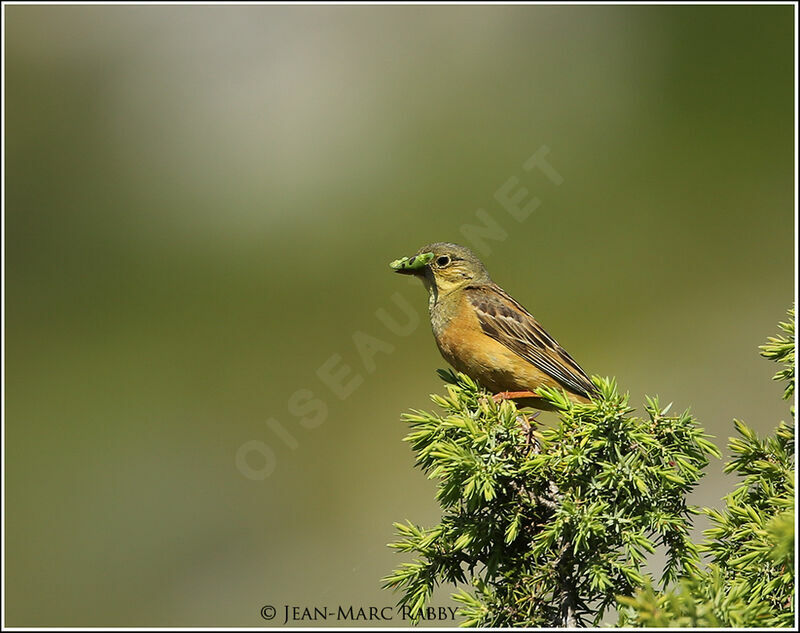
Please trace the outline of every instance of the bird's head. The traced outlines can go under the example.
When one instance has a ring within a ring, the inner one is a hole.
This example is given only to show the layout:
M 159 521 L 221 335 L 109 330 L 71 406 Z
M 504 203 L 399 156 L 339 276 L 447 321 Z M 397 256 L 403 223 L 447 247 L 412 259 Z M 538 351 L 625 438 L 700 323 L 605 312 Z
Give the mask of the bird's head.
M 491 281 L 486 270 L 481 262 L 470 249 L 451 243 L 440 242 L 427 245 L 419 249 L 416 254 L 390 262 L 390 267 L 398 273 L 417 276 L 421 279 L 432 295 L 444 295 L 473 283 L 485 283 Z

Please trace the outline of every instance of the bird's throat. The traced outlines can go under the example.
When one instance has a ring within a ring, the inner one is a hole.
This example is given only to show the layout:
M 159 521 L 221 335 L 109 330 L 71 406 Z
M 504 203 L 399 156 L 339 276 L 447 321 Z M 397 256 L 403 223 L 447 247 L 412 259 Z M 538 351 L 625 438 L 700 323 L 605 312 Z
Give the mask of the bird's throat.
M 429 295 L 429 311 L 432 315 L 439 296 L 439 292 L 435 282 L 430 275 L 425 275 L 421 277 L 423 284 Z
M 455 292 L 443 293 L 436 289 L 431 295 L 429 301 L 429 311 L 432 329 L 437 340 L 442 336 L 459 312 L 461 293 Z

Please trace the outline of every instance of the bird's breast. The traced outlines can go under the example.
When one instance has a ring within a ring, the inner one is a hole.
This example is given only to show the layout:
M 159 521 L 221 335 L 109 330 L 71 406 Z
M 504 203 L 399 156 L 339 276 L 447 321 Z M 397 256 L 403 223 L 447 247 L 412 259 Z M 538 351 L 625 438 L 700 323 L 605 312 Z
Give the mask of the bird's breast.
M 431 309 L 431 321 L 437 345 L 444 359 L 457 370 L 466 374 L 485 387 L 495 392 L 530 390 L 545 384 L 554 386 L 556 382 L 504 345 L 484 333 L 476 314 L 465 298 L 458 303 L 437 313 L 435 309 Z

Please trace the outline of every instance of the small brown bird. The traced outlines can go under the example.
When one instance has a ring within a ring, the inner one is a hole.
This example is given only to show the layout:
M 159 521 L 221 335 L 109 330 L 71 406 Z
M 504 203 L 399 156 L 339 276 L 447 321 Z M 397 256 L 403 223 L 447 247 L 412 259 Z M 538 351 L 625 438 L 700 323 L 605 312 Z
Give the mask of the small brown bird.
M 390 265 L 396 272 L 420 277 L 429 292 L 429 311 L 434 336 L 441 354 L 456 370 L 464 373 L 495 394 L 495 399 L 515 399 L 524 405 L 539 409 L 551 408 L 533 391 L 542 386 L 561 387 L 573 402 L 586 403 L 597 391 L 590 379 L 575 361 L 539 324 L 530 313 L 492 281 L 480 260 L 467 248 L 451 243 L 435 243 L 422 247 L 414 256 L 394 261 Z

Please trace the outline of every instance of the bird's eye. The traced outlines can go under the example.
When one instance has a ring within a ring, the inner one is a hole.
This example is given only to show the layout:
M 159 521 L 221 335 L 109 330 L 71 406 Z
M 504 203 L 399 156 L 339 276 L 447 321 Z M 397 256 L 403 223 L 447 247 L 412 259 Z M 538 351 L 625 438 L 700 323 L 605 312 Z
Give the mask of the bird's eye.
M 436 261 L 437 266 L 442 267 L 443 267 L 447 266 L 450 262 L 450 258 L 447 256 L 440 256 Z

